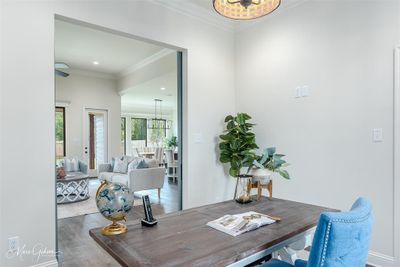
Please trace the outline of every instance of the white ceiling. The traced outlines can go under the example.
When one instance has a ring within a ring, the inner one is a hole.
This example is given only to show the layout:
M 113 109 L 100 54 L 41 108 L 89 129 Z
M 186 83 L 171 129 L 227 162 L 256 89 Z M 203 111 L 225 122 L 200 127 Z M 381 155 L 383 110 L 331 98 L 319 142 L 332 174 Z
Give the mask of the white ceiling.
M 123 113 L 154 113 L 154 99 L 159 99 L 163 100 L 162 106 L 164 114 L 172 114 L 177 108 L 177 73 L 175 68 L 175 70 L 153 79 L 134 87 L 130 88 L 128 92 L 121 97 L 121 108 Z M 161 90 L 161 86 L 165 88 L 165 90 Z
M 68 73 L 73 77 L 74 73 L 118 80 L 137 74 L 142 77 L 147 77 L 147 80 L 142 80 L 138 83 L 124 84 L 125 88 L 117 88 L 124 91 L 121 96 L 122 113 L 154 113 L 154 98 L 163 99 L 163 110 L 165 114 L 171 114 L 177 105 L 177 75 L 176 54 L 170 49 L 145 42 L 90 28 L 62 21 L 56 20 L 55 29 L 55 56 L 56 62 L 64 62 L 69 65 L 72 69 L 62 70 Z M 92 61 L 98 61 L 99 65 L 94 65 Z M 166 90 L 161 90 L 162 86 Z
M 164 49 L 164 47 L 158 46 L 140 41 L 130 38 L 69 23 L 62 21 L 56 20 L 55 25 L 55 58 L 57 62 L 66 62 L 71 68 L 110 74 L 117 75 L 130 67 L 135 65 L 141 62 L 147 58 Z M 94 60 L 100 63 L 97 65 L 93 64 Z

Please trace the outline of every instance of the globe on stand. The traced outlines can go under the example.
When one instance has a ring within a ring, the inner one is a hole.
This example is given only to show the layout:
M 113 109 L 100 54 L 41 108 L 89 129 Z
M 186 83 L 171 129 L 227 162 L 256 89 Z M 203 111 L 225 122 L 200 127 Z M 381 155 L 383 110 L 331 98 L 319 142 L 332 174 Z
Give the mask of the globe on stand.
M 104 235 L 116 235 L 124 233 L 127 231 L 127 227 L 123 224 L 118 222 L 123 220 L 126 221 L 126 217 L 127 215 L 133 207 L 134 198 L 128 187 L 126 185 L 119 183 L 111 183 L 104 180 L 99 187 L 96 194 L 96 204 L 99 211 L 104 217 L 112 222 L 112 224 L 103 228 L 101 233 Z

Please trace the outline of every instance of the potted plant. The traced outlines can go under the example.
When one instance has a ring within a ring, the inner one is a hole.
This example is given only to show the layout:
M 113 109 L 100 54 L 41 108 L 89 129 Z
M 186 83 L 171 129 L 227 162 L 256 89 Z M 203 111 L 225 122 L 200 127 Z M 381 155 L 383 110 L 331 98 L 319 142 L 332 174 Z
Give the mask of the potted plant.
M 261 156 L 257 156 L 257 159 L 253 161 L 253 165 L 249 167 L 249 172 L 253 177 L 253 183 L 258 182 L 263 185 L 267 184 L 270 180 L 273 173 L 277 173 L 281 176 L 286 179 L 291 179 L 288 171 L 284 169 L 289 165 L 286 161 L 282 159 L 285 155 L 276 153 L 276 147 L 269 147 L 271 148 L 266 148 Z
M 170 137 L 172 138 L 167 138 L 165 142 L 166 148 L 169 148 L 173 150 L 174 152 L 175 150 L 178 145 L 177 137 L 175 136 Z
M 256 157 L 254 150 L 258 148 L 255 142 L 255 134 L 251 130 L 254 124 L 248 122 L 251 118 L 247 113 L 239 113 L 235 116 L 230 115 L 225 118 L 226 128 L 223 134 L 219 136 L 220 140 L 219 146 L 220 152 L 220 162 L 230 164 L 229 172 L 230 176 L 237 178 L 234 199 L 240 203 L 246 203 L 251 202 L 248 187 L 251 182 L 251 176 L 241 172 L 243 167 L 251 167 Z

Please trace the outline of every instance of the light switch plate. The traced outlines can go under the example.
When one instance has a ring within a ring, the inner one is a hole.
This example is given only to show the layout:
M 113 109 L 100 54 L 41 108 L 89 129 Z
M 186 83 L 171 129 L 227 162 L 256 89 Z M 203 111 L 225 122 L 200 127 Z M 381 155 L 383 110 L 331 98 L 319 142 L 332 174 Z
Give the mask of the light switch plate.
M 308 97 L 310 94 L 309 86 L 303 86 L 301 90 L 301 93 L 302 97 Z
M 203 134 L 201 133 L 195 133 L 194 136 L 194 143 L 199 144 L 203 143 Z
M 295 90 L 295 98 L 299 98 L 302 97 L 302 87 L 298 86 L 300 87 L 296 87 Z
M 381 128 L 374 128 L 373 131 L 373 142 L 382 142 L 383 140 L 383 129 Z

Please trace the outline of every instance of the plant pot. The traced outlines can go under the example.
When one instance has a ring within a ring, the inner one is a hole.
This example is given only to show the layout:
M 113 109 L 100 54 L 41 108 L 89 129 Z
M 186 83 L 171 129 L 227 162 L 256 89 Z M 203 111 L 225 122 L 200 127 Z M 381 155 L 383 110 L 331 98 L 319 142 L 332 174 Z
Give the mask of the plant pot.
M 267 185 L 270 181 L 272 178 L 273 172 L 270 170 L 266 169 L 252 168 L 250 172 L 250 173 L 252 177 L 252 182 L 255 183 L 259 182 L 262 185 Z
M 236 177 L 237 181 L 235 190 L 234 199 L 237 203 L 244 204 L 249 203 L 252 201 L 250 197 L 250 189 L 252 176 L 250 175 L 240 175 Z

